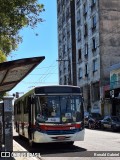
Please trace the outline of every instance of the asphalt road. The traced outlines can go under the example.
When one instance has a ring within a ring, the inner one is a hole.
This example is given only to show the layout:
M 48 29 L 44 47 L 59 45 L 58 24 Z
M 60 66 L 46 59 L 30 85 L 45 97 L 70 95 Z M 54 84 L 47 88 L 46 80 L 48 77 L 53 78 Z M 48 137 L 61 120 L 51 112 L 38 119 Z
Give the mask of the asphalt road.
M 115 153 L 119 153 L 116 151 L 119 151 L 120 153 L 120 132 L 115 132 L 96 130 L 92 130 L 86 129 L 85 132 L 85 140 L 80 142 L 80 141 L 75 142 L 73 146 L 62 145 L 54 144 L 41 144 L 37 145 L 33 148 L 30 148 L 28 144 L 28 141 L 24 138 L 19 138 L 14 132 L 14 140 L 24 147 L 27 151 L 33 153 L 33 152 L 38 153 L 40 153 L 44 160 L 54 160 L 58 159 L 59 160 L 63 160 L 63 156 L 64 158 L 64 160 L 72 159 L 77 160 L 85 159 L 86 160 L 93 159 L 97 159 L 101 160 L 102 159 L 106 160 L 111 159 L 111 160 L 116 159 L 116 160 L 119 159 L 120 160 L 120 156 L 118 157 L 98 157 L 88 157 L 86 156 L 93 155 L 98 151 L 102 151 L 102 153 L 110 152 L 111 153 L 110 151 L 115 151 Z M 94 151 L 92 152 L 87 152 L 89 151 Z

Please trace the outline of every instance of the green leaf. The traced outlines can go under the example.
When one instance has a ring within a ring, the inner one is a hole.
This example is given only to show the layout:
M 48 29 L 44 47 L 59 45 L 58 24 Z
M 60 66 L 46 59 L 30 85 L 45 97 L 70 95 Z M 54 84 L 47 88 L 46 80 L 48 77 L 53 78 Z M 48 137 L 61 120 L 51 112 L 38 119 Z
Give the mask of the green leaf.
M 9 0 L 11 1 L 5 0 L 0 0 L 0 18 L 1 16 L 0 23 L 0 48 L 1 50 L 6 56 L 10 54 L 13 49 L 14 51 L 22 40 L 22 37 L 20 37 L 19 32 L 20 30 L 26 26 L 30 26 L 31 28 L 35 28 L 39 22 L 40 23 L 44 21 L 43 20 L 40 16 L 41 12 L 45 11 L 44 6 L 43 4 L 39 4 L 38 1 L 39 0 Z

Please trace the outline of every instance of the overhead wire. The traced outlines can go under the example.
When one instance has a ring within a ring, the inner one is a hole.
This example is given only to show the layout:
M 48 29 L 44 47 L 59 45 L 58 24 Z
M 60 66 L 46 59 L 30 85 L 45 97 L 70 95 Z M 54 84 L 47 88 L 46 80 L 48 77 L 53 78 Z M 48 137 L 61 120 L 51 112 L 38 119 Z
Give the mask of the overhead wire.
M 32 81 L 27 82 L 29 81 L 22 81 L 22 83 L 29 84 L 38 84 L 49 83 L 53 83 L 53 84 L 58 82 L 45 82 L 46 79 L 49 75 L 49 77 L 54 74 L 59 74 L 53 71 L 56 71 L 57 67 L 58 66 L 53 64 L 55 64 L 54 60 L 53 62 L 50 66 L 46 67 L 42 67 L 38 69 L 41 69 L 48 68 L 47 71 L 46 71 L 42 74 L 36 73 L 38 74 L 35 73 L 34 75 L 34 73 L 29 75 L 34 76 L 36 76 L 37 75 L 41 77 L 36 81 L 30 82 Z M 55 69 L 52 69 L 53 68 Z
M 52 65 L 54 64 L 51 65 L 47 67 L 35 68 L 38 69 L 48 68 L 49 69 L 45 72 L 47 73 L 41 74 L 29 74 L 32 75 L 41 75 L 41 77 L 40 77 L 38 82 L 27 82 L 30 83 L 42 83 L 43 79 L 45 84 L 45 79 L 49 77 L 49 76 L 53 74 L 57 74 L 58 73 L 54 73 L 52 72 L 51 74 L 51 68 L 55 67 L 54 70 L 58 69 L 57 68 L 56 65 Z M 114 33 L 114 31 L 118 30 L 119 26 L 119 23 L 118 22 L 118 26 L 110 32 L 109 33 L 105 33 L 105 34 L 101 36 L 106 38 L 104 38 L 104 41 L 111 37 L 113 37 L 113 33 L 114 34 L 118 34 L 120 32 L 116 32 Z M 98 47 L 103 43 L 105 42 L 101 42 L 99 46 L 96 47 Z M 111 33 L 112 35 L 110 35 Z M 26 83 L 25 81 L 24 83 Z M 47 81 L 46 83 L 48 83 Z
M 46 77 L 47 79 L 47 76 L 51 74 L 51 71 L 53 72 L 53 68 L 52 71 L 51 68 L 48 68 L 47 72 L 46 70 L 46 75 L 40 77 L 39 80 L 40 81 L 42 82 Z M 49 66 L 53 66 L 56 62 L 57 61 L 54 62 L 53 60 L 53 63 Z M 55 68 L 56 70 L 57 66 L 57 64 Z
M 49 78 L 51 75 L 51 73 L 47 73 L 49 74 L 46 74 L 44 78 L 41 80 L 45 82 L 45 80 Z M 56 69 L 55 67 L 53 71 L 56 71 L 57 68 L 58 70 L 57 66 Z M 57 74 L 58 74 L 58 73 L 57 72 Z

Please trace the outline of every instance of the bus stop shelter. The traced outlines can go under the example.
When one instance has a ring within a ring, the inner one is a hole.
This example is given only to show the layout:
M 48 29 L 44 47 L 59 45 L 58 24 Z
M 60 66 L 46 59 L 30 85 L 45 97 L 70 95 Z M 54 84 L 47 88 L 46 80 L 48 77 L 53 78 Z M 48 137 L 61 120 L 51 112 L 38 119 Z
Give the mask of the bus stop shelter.
M 22 59 L 0 63 L 0 96 L 4 94 L 6 92 L 11 90 L 22 80 L 39 64 L 46 58 L 43 56 L 40 57 L 35 57 Z M 0 151 L 6 152 L 8 151 L 12 152 L 13 150 L 13 140 L 12 121 L 12 109 L 13 111 L 12 105 L 12 101 L 13 97 L 5 96 L 7 97 L 3 97 L 3 101 L 1 102 L 0 103 Z

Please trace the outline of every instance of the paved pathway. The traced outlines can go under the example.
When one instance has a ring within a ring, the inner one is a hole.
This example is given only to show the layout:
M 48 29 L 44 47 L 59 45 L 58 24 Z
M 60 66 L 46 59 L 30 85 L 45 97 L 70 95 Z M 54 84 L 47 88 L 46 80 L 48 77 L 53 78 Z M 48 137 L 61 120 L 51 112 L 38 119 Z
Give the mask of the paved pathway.
M 22 157 L 17 156 L 13 159 L 18 160 L 38 160 L 38 158 L 32 157 L 30 157 L 31 153 L 30 153 L 23 147 L 13 139 L 13 152 L 17 153 L 15 154 L 20 154 L 22 151 L 22 154 L 25 154 L 25 156 L 20 156 Z M 13 129 L 13 136 L 18 136 L 18 133 L 14 131 L 16 130 Z M 42 160 L 41 156 L 40 158 L 39 156 L 39 160 Z M 28 152 L 28 157 L 26 157 L 26 155 Z

